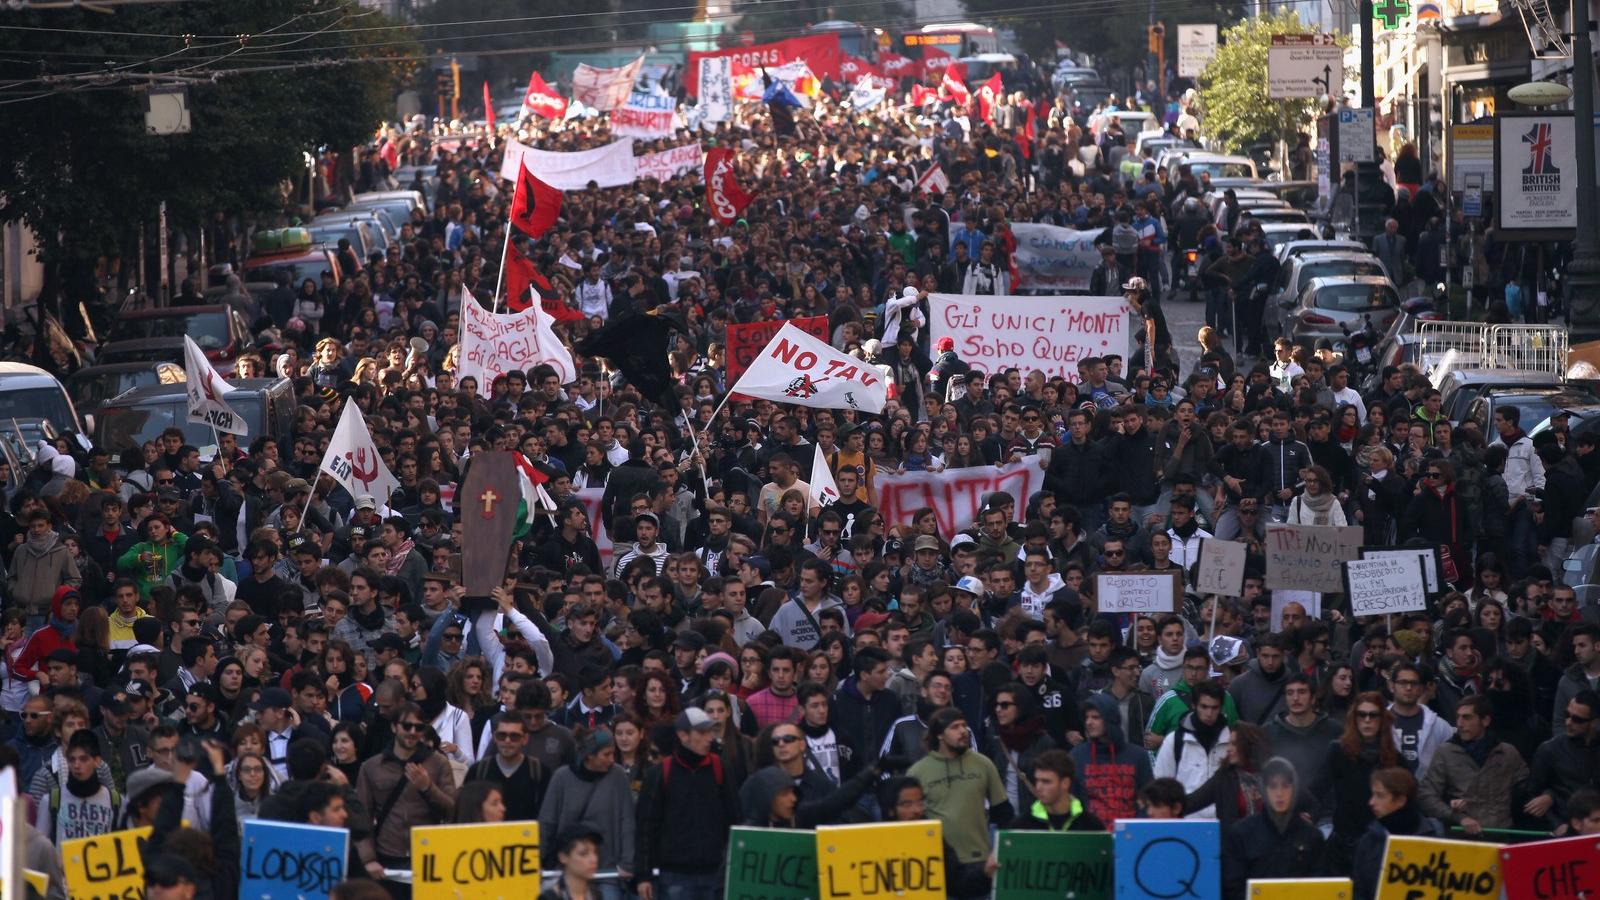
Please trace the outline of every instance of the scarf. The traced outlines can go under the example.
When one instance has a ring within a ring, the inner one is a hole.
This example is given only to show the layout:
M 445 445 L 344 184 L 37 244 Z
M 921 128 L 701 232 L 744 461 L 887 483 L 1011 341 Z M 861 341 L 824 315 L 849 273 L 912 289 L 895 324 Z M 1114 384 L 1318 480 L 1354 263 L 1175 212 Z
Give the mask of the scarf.
M 1181 668 L 1183 657 L 1183 650 L 1173 654 L 1168 654 L 1158 645 L 1155 656 L 1156 665 L 1159 669 L 1166 670 L 1172 670 Z
M 398 574 L 408 557 L 414 545 L 414 541 L 409 539 L 401 543 L 391 554 L 387 565 L 385 574 L 393 576 Z
M 75 797 L 85 799 L 92 797 L 103 788 L 97 776 L 92 775 L 86 779 L 78 779 L 68 774 L 65 784 L 68 791 Z
M 1488 733 L 1475 740 L 1468 741 L 1461 738 L 1459 734 L 1451 738 L 1451 741 L 1457 744 L 1465 751 L 1478 767 L 1482 767 L 1497 743 Z
M 1217 721 L 1208 726 L 1201 723 L 1196 715 L 1191 714 L 1185 727 L 1190 733 L 1194 735 L 1202 747 L 1209 753 L 1218 741 L 1221 732 L 1226 726 L 1225 719 L 1219 714 Z
M 1199 529 L 1199 524 L 1196 519 L 1192 518 L 1182 526 L 1173 526 L 1171 530 L 1182 539 L 1186 541 L 1194 535 Z
M 40 536 L 28 535 L 27 544 L 30 551 L 37 555 L 41 555 L 49 551 L 55 544 L 59 538 L 57 531 L 51 530 Z
M 831 726 L 827 722 L 820 726 L 813 726 L 802 717 L 799 721 L 795 723 L 805 736 L 809 738 L 818 739 L 822 738 L 831 730 Z
M 1377 820 L 1388 834 L 1410 835 L 1418 834 L 1423 826 L 1422 817 L 1411 803 Z
M 1044 720 L 1042 715 L 1035 715 L 1026 719 L 1015 722 L 1010 725 L 998 724 L 999 737 L 1006 748 L 1013 752 L 1020 753 L 1037 741 L 1044 728 Z
M 1299 501 L 1303 509 L 1310 509 L 1313 515 L 1313 524 L 1326 524 L 1330 517 L 1330 512 L 1336 500 L 1335 496 L 1331 493 L 1323 493 L 1313 496 L 1309 492 L 1300 494 Z

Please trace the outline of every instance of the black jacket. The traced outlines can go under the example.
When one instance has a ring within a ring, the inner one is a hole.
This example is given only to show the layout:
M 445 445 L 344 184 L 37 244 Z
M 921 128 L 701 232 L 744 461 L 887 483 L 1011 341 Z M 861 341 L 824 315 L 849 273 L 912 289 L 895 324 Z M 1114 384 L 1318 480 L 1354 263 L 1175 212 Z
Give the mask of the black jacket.
M 1115 445 L 1108 448 L 1107 473 L 1115 472 L 1117 489 L 1128 494 L 1134 506 L 1148 506 L 1155 503 L 1160 495 L 1161 485 L 1156 472 L 1158 435 L 1147 425 L 1134 434 L 1125 434 L 1115 439 Z
M 715 874 L 721 870 L 729 829 L 741 821 L 740 801 L 717 756 L 697 756 L 680 748 L 646 771 L 638 799 L 634 874 L 638 881 L 651 881 L 661 869 L 689 874 Z
M 1054 450 L 1044 478 L 1044 490 L 1055 495 L 1058 503 L 1085 505 L 1098 502 L 1107 494 L 1102 479 L 1104 463 L 1100 447 L 1096 442 L 1088 441 L 1079 446 L 1069 439 Z
M 1307 878 L 1321 874 L 1324 839 L 1319 829 L 1292 813 L 1281 830 L 1268 812 L 1263 812 L 1246 817 L 1223 831 L 1223 897 L 1245 897 L 1247 882 L 1252 879 L 1280 879 Z
M 604 524 L 609 532 L 619 517 L 628 514 L 630 501 L 638 493 L 648 494 L 660 482 L 660 476 L 650 464 L 641 459 L 630 459 L 611 470 L 602 496 L 601 509 L 606 518 Z
M 884 741 L 900 717 L 901 707 L 896 695 L 886 690 L 876 692 L 869 701 L 860 694 L 855 676 L 845 680 L 834 696 L 836 716 L 833 724 L 838 733 L 857 748 L 862 757 L 857 762 L 863 766 L 877 759 Z

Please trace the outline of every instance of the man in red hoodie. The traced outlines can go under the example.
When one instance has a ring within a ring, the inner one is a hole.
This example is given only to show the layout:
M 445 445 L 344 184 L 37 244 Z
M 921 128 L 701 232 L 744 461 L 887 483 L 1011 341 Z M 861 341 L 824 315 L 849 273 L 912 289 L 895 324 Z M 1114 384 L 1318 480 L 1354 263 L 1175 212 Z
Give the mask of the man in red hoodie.
M 57 649 L 77 650 L 72 639 L 81 605 L 81 599 L 77 589 L 70 586 L 60 586 L 54 593 L 51 603 L 51 615 L 49 621 L 29 638 L 14 667 L 15 676 L 25 680 L 39 680 L 43 688 L 48 677 L 44 670 L 44 664 L 51 652 Z

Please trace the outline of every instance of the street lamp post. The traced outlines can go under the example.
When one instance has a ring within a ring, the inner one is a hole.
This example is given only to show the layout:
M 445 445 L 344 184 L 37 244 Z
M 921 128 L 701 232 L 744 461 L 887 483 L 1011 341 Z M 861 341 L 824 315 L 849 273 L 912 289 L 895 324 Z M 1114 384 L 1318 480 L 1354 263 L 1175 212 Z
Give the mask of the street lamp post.
M 1600 338 L 1600 231 L 1597 227 L 1594 118 L 1593 61 L 1588 0 L 1572 0 L 1574 117 L 1575 121 L 1575 149 L 1577 161 L 1577 196 L 1573 198 L 1577 214 L 1572 258 L 1568 266 L 1570 339 L 1573 344 Z

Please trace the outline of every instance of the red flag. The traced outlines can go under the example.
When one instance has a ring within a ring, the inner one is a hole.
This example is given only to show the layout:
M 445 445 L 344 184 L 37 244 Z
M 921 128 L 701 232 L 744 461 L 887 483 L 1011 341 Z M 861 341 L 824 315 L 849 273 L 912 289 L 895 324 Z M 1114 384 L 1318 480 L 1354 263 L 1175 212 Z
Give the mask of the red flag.
M 863 75 L 876 75 L 880 74 L 879 68 L 864 59 L 849 55 L 844 55 L 840 64 L 840 80 L 852 85 Z
M 486 80 L 482 84 L 482 91 L 485 114 L 485 118 L 488 130 L 492 133 L 496 130 L 496 116 L 489 86 Z
M 536 115 L 551 119 L 559 119 L 565 115 L 568 103 L 566 99 L 560 96 L 542 77 L 538 72 L 534 71 L 531 76 L 522 105 Z
M 926 105 L 929 102 L 939 100 L 939 92 L 935 89 L 919 84 L 912 86 L 911 97 L 911 105 L 919 107 Z
M 547 294 L 541 296 L 541 305 L 546 314 L 550 315 L 556 323 L 583 320 L 585 317 L 583 313 L 564 304 L 556 297 Z
M 970 92 L 961 79 L 953 76 L 952 71 L 956 66 L 952 66 L 946 69 L 940 85 L 940 94 L 941 98 L 953 100 L 959 106 L 966 106 L 970 100 Z
M 948 53 L 935 47 L 924 47 L 924 54 L 921 64 L 923 73 L 931 73 L 948 67 L 952 65 L 958 65 Z M 961 72 L 964 79 L 964 65 Z
M 556 223 L 562 203 L 562 193 L 536 178 L 524 165 L 520 167 L 510 215 L 510 224 L 534 238 L 540 237 Z
M 992 111 L 997 99 L 1004 94 L 1003 81 L 1000 74 L 997 70 L 987 81 L 978 88 L 977 94 L 979 101 L 981 118 L 988 124 L 993 125 Z
M 1018 138 L 1018 142 L 1023 155 L 1024 159 L 1031 159 L 1031 145 L 1036 138 L 1036 110 L 1034 104 L 1029 101 L 1026 106 L 1025 124 Z
M 712 215 L 724 224 L 732 223 L 754 198 L 738 185 L 734 165 L 734 154 L 730 149 L 718 147 L 707 151 L 704 164 L 704 180 L 706 185 L 707 203 Z
M 506 264 L 504 278 L 506 307 L 513 312 L 521 312 L 530 306 L 528 295 L 530 287 L 535 279 L 543 280 L 532 260 L 525 256 L 514 242 L 506 249 Z
M 911 73 L 915 65 L 915 61 L 907 57 L 891 53 L 879 53 L 879 64 L 882 74 L 889 77 L 898 78 Z

